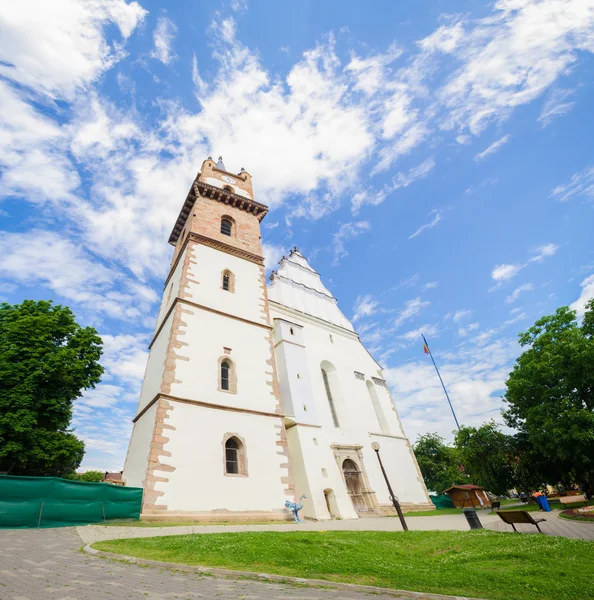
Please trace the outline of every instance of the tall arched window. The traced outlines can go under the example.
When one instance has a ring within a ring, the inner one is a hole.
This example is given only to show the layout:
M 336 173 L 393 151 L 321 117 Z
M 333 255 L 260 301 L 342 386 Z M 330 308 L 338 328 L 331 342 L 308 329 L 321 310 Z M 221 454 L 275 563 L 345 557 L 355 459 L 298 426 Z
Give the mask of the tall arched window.
M 239 474 L 239 446 L 235 438 L 229 438 L 225 445 L 225 458 L 226 474 Z
M 220 232 L 225 235 L 227 236 L 231 236 L 232 235 L 233 223 L 230 218 L 224 217 L 223 217 L 221 221 L 221 225 Z
M 225 475 L 248 476 L 247 465 L 247 459 L 245 443 L 238 435 L 229 433 L 225 435 L 223 439 L 224 445 L 224 471 Z
M 369 379 L 366 383 L 368 390 L 376 415 L 380 429 L 382 433 L 389 433 L 389 428 L 376 390 L 373 383 Z
M 233 273 L 227 269 L 222 272 L 222 289 L 226 291 L 233 292 L 235 291 L 235 277 Z
M 219 359 L 219 390 L 231 393 L 237 393 L 237 379 L 234 362 L 227 356 L 224 356 Z
M 231 366 L 229 360 L 224 360 L 221 364 L 221 389 L 229 391 L 230 387 L 230 376 Z
M 322 376 L 329 405 L 333 421 L 335 427 L 340 427 L 338 419 L 335 405 L 330 386 L 327 372 L 323 369 L 321 369 Z

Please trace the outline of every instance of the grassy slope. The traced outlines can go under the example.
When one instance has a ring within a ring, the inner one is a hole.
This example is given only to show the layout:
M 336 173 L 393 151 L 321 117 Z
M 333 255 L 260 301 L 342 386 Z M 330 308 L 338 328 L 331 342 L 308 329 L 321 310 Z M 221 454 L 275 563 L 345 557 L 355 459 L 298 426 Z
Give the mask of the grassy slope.
M 576 600 L 594 597 L 594 543 L 549 536 L 501 533 L 482 530 L 474 532 L 440 532 L 436 531 L 403 533 L 381 532 L 298 532 L 279 533 L 265 532 L 195 535 L 104 541 L 92 545 L 97 549 L 160 561 L 263 572 L 381 586 L 400 589 L 485 598 L 491 600 Z

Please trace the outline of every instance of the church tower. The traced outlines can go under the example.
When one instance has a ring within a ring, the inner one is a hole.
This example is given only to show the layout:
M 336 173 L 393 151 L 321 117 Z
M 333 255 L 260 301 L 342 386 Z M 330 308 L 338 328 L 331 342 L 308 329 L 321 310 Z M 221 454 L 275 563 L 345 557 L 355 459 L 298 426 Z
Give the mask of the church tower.
M 286 519 L 285 501 L 294 497 L 287 442 L 276 369 L 259 226 L 268 208 L 254 200 L 251 177 L 243 168 L 238 175 L 227 171 L 220 157 L 216 164 L 211 158 L 205 160 L 186 198 L 169 239 L 175 249 L 165 285 L 124 470 L 126 485 L 144 487 L 143 516 L 157 517 L 192 516 L 202 519 Z

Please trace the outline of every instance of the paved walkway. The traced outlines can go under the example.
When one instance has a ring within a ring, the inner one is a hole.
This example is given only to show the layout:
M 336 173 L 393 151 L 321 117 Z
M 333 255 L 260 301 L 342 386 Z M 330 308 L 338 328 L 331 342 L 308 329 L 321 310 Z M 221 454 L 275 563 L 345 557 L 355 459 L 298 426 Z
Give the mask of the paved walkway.
M 536 512 L 531 513 L 535 519 L 542 518 L 546 519 L 544 523 L 539 523 L 542 532 L 548 535 L 553 536 L 594 541 L 594 523 L 582 522 L 559 518 L 560 511 L 552 511 L 548 513 Z M 497 521 L 488 524 L 487 528 L 495 531 L 506 532 L 513 532 L 512 526 L 505 523 L 497 517 Z M 534 525 L 522 524 L 516 524 L 516 528 L 522 533 L 539 533 Z
M 80 552 L 81 541 L 74 528 L 33 530 L 0 530 L 0 600 L 193 600 L 198 598 L 222 600 L 387 600 L 397 598 L 412 598 L 413 594 L 399 596 L 388 592 L 372 594 L 347 590 L 327 589 L 245 580 L 218 579 L 202 575 L 152 567 L 148 568 L 90 556 Z M 415 600 L 429 600 L 436 597 L 418 593 Z
M 315 522 L 307 521 L 300 524 L 288 522 L 280 524 L 258 525 L 223 525 L 213 526 L 205 525 L 174 527 L 141 527 L 103 526 L 91 525 L 77 528 L 78 533 L 86 544 L 109 539 L 131 538 L 191 534 L 224 533 L 254 531 L 318 531 L 322 530 L 385 531 L 403 531 L 398 518 L 364 518 L 351 520 L 337 520 L 322 522 Z M 410 530 L 454 530 L 467 531 L 469 527 L 463 514 L 453 514 L 428 517 L 407 517 L 406 521 Z M 485 511 L 479 513 L 479 517 L 483 525 L 488 528 L 495 526 L 500 520 L 496 515 L 487 515 Z

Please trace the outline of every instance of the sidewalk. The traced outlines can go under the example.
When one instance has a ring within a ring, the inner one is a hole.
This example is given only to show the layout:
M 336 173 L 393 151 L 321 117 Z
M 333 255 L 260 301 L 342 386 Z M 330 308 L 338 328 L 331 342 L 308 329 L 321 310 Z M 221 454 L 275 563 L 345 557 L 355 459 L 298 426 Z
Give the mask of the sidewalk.
M 82 540 L 86 544 L 112 539 L 167 536 L 172 535 L 244 532 L 253 531 L 339 531 L 402 531 L 399 519 L 394 517 L 388 518 L 365 518 L 349 520 L 338 520 L 319 522 L 288 523 L 264 525 L 239 524 L 235 525 L 204 525 L 173 527 L 136 527 L 92 525 L 77 527 L 77 531 Z M 424 531 L 429 530 L 456 530 L 465 531 L 469 529 L 464 515 L 460 514 L 425 517 L 406 517 L 407 524 L 410 530 Z M 490 529 L 500 521 L 496 515 L 487 515 L 486 511 L 478 514 L 483 526 Z

